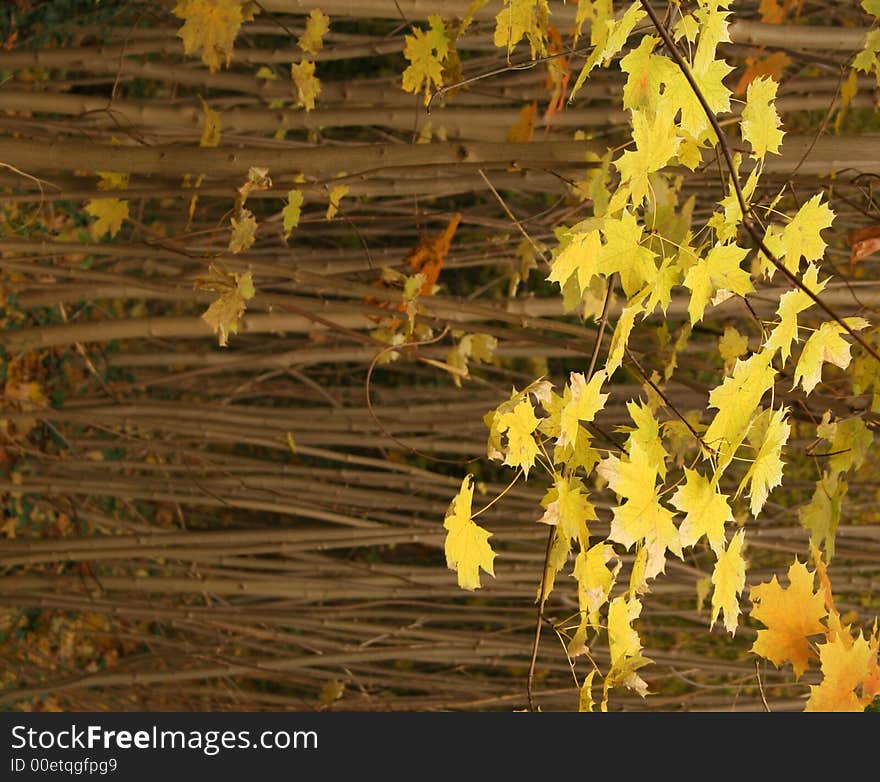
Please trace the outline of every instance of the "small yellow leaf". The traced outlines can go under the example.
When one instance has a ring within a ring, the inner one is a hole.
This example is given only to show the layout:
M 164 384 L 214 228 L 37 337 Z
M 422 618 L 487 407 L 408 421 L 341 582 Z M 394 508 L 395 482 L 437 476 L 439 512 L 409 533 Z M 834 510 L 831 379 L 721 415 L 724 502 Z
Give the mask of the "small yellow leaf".
M 282 211 L 283 229 L 285 239 L 289 238 L 293 230 L 299 223 L 301 215 L 301 208 L 303 201 L 303 192 L 296 190 L 292 190 L 288 192 L 286 204 Z
M 255 240 L 255 235 L 258 225 L 253 213 L 246 209 L 242 209 L 237 217 L 232 217 L 230 221 L 231 225 L 232 233 L 228 247 L 229 251 L 233 253 L 238 253 L 251 247 Z
M 711 580 L 714 587 L 712 598 L 712 614 L 710 626 L 714 626 L 720 612 L 724 612 L 724 627 L 733 636 L 737 627 L 737 621 L 740 611 L 738 597 L 745 585 L 745 577 L 746 563 L 742 555 L 744 536 L 744 530 L 740 530 L 734 536 L 725 549 L 719 554 Z
M 327 210 L 325 216 L 326 221 L 334 218 L 338 211 L 341 200 L 348 192 L 350 188 L 348 184 L 341 184 L 332 188 L 329 195 L 329 201 Z
M 123 222 L 129 215 L 128 201 L 115 198 L 99 198 L 88 201 L 84 210 L 90 215 L 98 219 L 89 226 L 90 236 L 97 241 L 109 232 L 111 238 L 115 237 Z
M 291 77 L 297 89 L 299 104 L 308 112 L 315 108 L 315 101 L 321 90 L 321 82 L 315 75 L 315 63 L 308 60 L 304 60 L 297 64 L 291 64 Z
M 296 448 L 294 439 L 292 433 L 288 432 L 286 434 L 286 440 L 291 452 L 295 454 L 296 452 Z
M 305 52 L 313 55 L 318 53 L 323 46 L 323 37 L 329 30 L 329 26 L 330 18 L 317 8 L 312 10 L 306 21 L 305 31 L 298 39 L 298 45 Z
M 203 132 L 199 144 L 202 147 L 217 147 L 220 141 L 222 124 L 219 114 L 210 108 L 204 100 L 200 98 L 205 116 Z
M 218 335 L 220 347 L 227 347 L 229 334 L 237 333 L 240 320 L 246 309 L 246 302 L 256 294 L 251 271 L 241 274 L 229 273 L 220 263 L 211 263 L 207 276 L 196 278 L 194 286 L 197 290 L 203 290 L 219 293 L 218 298 L 209 307 L 202 317 Z

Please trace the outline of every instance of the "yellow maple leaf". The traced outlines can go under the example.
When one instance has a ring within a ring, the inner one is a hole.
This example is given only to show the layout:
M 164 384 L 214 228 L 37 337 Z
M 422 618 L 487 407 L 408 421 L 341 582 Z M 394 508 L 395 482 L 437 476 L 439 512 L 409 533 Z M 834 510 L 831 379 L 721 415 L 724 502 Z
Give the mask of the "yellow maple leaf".
M 588 383 L 582 373 L 570 373 L 570 401 L 561 408 L 560 415 L 560 432 L 557 442 L 560 447 L 565 447 L 576 440 L 581 421 L 593 421 L 596 415 L 603 407 L 609 395 L 600 393 L 601 388 L 607 378 L 605 371 L 596 372 Z
M 329 30 L 330 18 L 317 8 L 311 11 L 309 16 L 306 21 L 306 25 L 303 35 L 298 38 L 298 45 L 304 52 L 315 55 L 323 48 L 323 37 Z
M 111 238 L 115 237 L 123 222 L 129 215 L 128 201 L 115 198 L 100 198 L 89 200 L 85 207 L 85 212 L 98 219 L 88 227 L 92 238 L 97 241 L 109 232 Z
M 192 54 L 202 49 L 202 60 L 209 68 L 212 73 L 218 71 L 223 61 L 228 66 L 231 60 L 234 41 L 244 20 L 241 0 L 180 0 L 172 11 L 176 16 L 184 20 L 184 24 L 176 33 L 183 40 L 185 54 Z
M 304 59 L 299 64 L 291 63 L 291 77 L 297 89 L 298 97 L 298 103 L 308 112 L 315 108 L 315 101 L 321 90 L 321 82 L 315 75 L 315 63 Z
M 864 712 L 865 704 L 855 691 L 871 673 L 870 664 L 872 660 L 876 663 L 876 650 L 872 649 L 867 640 L 860 635 L 855 640 L 847 635 L 838 636 L 832 640 L 818 646 L 818 650 L 823 678 L 820 685 L 810 685 L 810 696 L 804 710 L 810 712 Z
M 417 27 L 413 29 L 413 35 L 406 35 L 404 41 L 404 55 L 410 63 L 403 73 L 401 86 L 404 90 L 415 94 L 423 90 L 425 105 L 429 102 L 433 85 L 439 88 L 443 86 L 443 62 L 449 51 L 449 41 L 441 18 L 436 15 L 428 16 L 429 28 L 427 32 Z
M 233 253 L 238 253 L 249 248 L 254 244 L 256 231 L 258 226 L 257 222 L 252 212 L 244 208 L 237 216 L 233 216 L 230 221 L 232 233 L 228 247 L 229 251 Z
M 547 55 L 545 39 L 550 11 L 547 0 L 505 0 L 506 7 L 496 15 L 496 26 L 493 39 L 495 47 L 506 48 L 509 54 L 520 40 L 525 36 L 530 43 L 532 57 Z
M 498 431 L 502 434 L 507 433 L 507 443 L 504 463 L 514 467 L 522 468 L 526 477 L 540 451 L 539 447 L 532 434 L 538 425 L 538 420 L 534 414 L 534 409 L 528 398 L 524 397 L 511 411 L 502 413 L 498 422 Z
M 335 185 L 330 191 L 327 210 L 325 216 L 325 220 L 332 220 L 338 212 L 339 206 L 342 199 L 349 191 L 350 186 L 346 184 Z
M 725 378 L 721 385 L 713 389 L 709 395 L 709 406 L 718 409 L 704 436 L 704 442 L 721 453 L 723 458 L 719 462 L 719 470 L 728 464 L 745 438 L 751 420 L 764 394 L 772 387 L 776 373 L 770 363 L 774 353 L 762 351 L 744 360 L 737 360 L 731 376 Z
M 623 686 L 633 690 L 643 697 L 647 694 L 648 686 L 635 671 L 652 661 L 641 654 L 642 647 L 638 633 L 631 625 L 641 614 L 642 604 L 638 599 L 619 596 L 611 601 L 608 613 L 608 637 L 611 663 L 611 667 L 604 683 L 603 701 L 601 706 L 602 712 L 607 710 L 608 693 L 611 688 Z
M 725 542 L 725 523 L 734 519 L 733 515 L 726 496 L 720 493 L 715 482 L 695 471 L 685 468 L 686 483 L 678 488 L 670 500 L 670 505 L 687 514 L 679 529 L 682 546 L 694 546 L 705 534 L 714 552 L 720 556 Z
M 784 363 L 791 356 L 791 343 L 799 341 L 799 330 L 797 316 L 815 303 L 801 288 L 784 293 L 781 297 L 777 312 L 779 319 L 778 325 L 774 328 L 765 344 L 765 349 L 773 351 L 779 349 Z M 802 281 L 805 287 L 818 295 L 826 286 L 828 280 L 818 281 L 818 268 L 810 263 L 802 277 Z
M 219 293 L 218 297 L 201 317 L 217 333 L 220 347 L 226 347 L 228 343 L 228 335 L 238 332 L 240 320 L 246 309 L 246 302 L 256 294 L 251 272 L 240 274 L 228 272 L 219 262 L 210 263 L 208 275 L 196 278 L 194 285 L 195 289 Z
M 796 214 L 783 230 L 781 240 L 784 251 L 786 267 L 793 272 L 797 271 L 802 257 L 809 261 L 819 261 L 823 256 L 827 245 L 819 233 L 831 225 L 835 216 L 833 211 L 825 204 L 821 203 L 822 193 L 818 193 L 802 205 Z
M 751 651 L 773 662 L 777 667 L 791 661 L 797 679 L 807 670 L 812 653 L 808 636 L 826 632 L 826 626 L 820 621 L 827 615 L 823 593 L 813 591 L 814 576 L 803 563 L 796 560 L 788 570 L 789 588 L 781 587 L 775 575 L 770 581 L 750 588 L 750 595 L 753 605 L 751 616 L 764 624 L 767 628 L 759 630 Z
M 744 530 L 740 530 L 733 537 L 729 544 L 719 555 L 711 579 L 714 588 L 712 596 L 712 613 L 710 627 L 714 626 L 719 614 L 723 612 L 725 629 L 734 636 L 737 626 L 737 620 L 740 612 L 738 596 L 744 588 L 746 563 L 742 555 L 744 536 Z
M 719 291 L 724 290 L 743 296 L 754 290 L 749 273 L 741 268 L 740 264 L 748 251 L 731 243 L 714 245 L 705 259 L 700 259 L 688 269 L 684 277 L 683 285 L 691 290 L 691 297 L 688 307 L 691 324 L 695 324 L 702 318 L 711 298 Z
M 204 114 L 204 129 L 199 144 L 202 147 L 217 147 L 220 141 L 222 125 L 221 119 L 219 114 L 208 106 L 204 99 L 200 98 Z
M 475 524 L 471 516 L 473 489 L 472 476 L 468 475 L 463 480 L 459 492 L 452 501 L 444 521 L 444 527 L 447 531 L 444 548 L 448 568 L 456 571 L 459 586 L 464 589 L 473 590 L 481 586 L 479 573 L 481 569 L 494 577 L 494 554 L 487 540 L 493 534 Z
M 822 366 L 824 362 L 832 363 L 845 370 L 851 361 L 850 344 L 843 339 L 844 327 L 838 322 L 825 322 L 818 328 L 806 342 L 795 369 L 793 388 L 800 381 L 805 393 L 809 394 L 821 380 Z M 851 317 L 843 320 L 852 330 L 860 330 L 870 326 L 869 322 L 862 318 Z
M 776 97 L 778 86 L 777 82 L 768 77 L 760 77 L 750 83 L 747 90 L 746 105 L 742 112 L 741 131 L 743 139 L 751 144 L 753 157 L 762 161 L 768 151 L 778 154 L 784 133 L 779 128 L 781 120 L 773 103 Z
M 636 151 L 627 150 L 614 164 L 621 176 L 621 185 L 629 190 L 634 204 L 640 206 L 648 194 L 649 189 L 648 176 L 664 167 L 676 153 L 683 139 L 676 134 L 672 107 L 662 102 L 655 110 L 632 109 L 632 139 L 636 146 Z
M 299 223 L 301 215 L 301 208 L 304 196 L 302 192 L 298 190 L 290 190 L 287 195 L 287 200 L 285 206 L 282 211 L 283 229 L 285 239 L 289 238 L 293 230 Z
M 791 430 L 791 426 L 786 419 L 788 408 L 783 408 L 776 410 L 766 410 L 757 417 L 753 423 L 748 436 L 753 443 L 759 443 L 757 452 L 753 461 L 738 487 L 737 496 L 749 483 L 750 510 L 755 517 L 759 514 L 765 503 L 770 490 L 781 484 L 783 475 L 783 463 L 780 457 L 782 449 L 788 440 Z

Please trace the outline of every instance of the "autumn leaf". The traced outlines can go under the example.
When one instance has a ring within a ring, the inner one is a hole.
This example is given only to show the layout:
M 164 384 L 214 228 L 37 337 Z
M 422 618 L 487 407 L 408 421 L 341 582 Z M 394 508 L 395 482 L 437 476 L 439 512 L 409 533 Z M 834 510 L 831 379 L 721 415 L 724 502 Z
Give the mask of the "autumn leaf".
M 102 238 L 105 234 L 109 233 L 111 238 L 115 237 L 121 227 L 123 221 L 129 217 L 129 210 L 128 201 L 115 198 L 100 198 L 88 200 L 84 211 L 91 216 L 97 218 L 89 227 L 89 232 L 92 238 L 97 241 Z
M 756 56 L 747 56 L 745 60 L 746 67 L 733 91 L 737 95 L 744 94 L 751 83 L 757 78 L 767 76 L 777 82 L 781 82 L 786 68 L 791 64 L 791 59 L 786 53 L 779 51 L 771 54 L 764 58 Z
M 671 505 L 686 514 L 679 528 L 679 532 L 682 546 L 693 546 L 705 535 L 715 553 L 720 556 L 725 542 L 725 523 L 734 518 L 726 496 L 718 490 L 717 484 L 694 470 L 685 469 L 686 484 L 679 487 L 670 500 Z
M 236 254 L 251 247 L 255 241 L 255 233 L 258 227 L 257 222 L 252 212 L 246 209 L 242 209 L 238 215 L 230 218 L 230 222 L 232 233 L 228 247 L 229 251 Z
M 754 290 L 749 273 L 741 268 L 740 264 L 748 252 L 734 244 L 720 244 L 712 247 L 705 259 L 700 259 L 688 269 L 684 276 L 683 285 L 691 290 L 691 299 L 687 307 L 692 325 L 702 319 L 706 307 L 713 296 L 722 289 L 743 296 Z
M 844 328 L 839 322 L 825 322 L 807 340 L 795 369 L 793 388 L 800 382 L 806 394 L 810 393 L 821 380 L 822 363 L 832 363 L 844 370 L 848 367 L 851 359 L 850 344 L 843 339 Z M 868 321 L 862 318 L 853 317 L 844 319 L 844 323 L 856 332 L 869 326 Z
M 740 529 L 723 551 L 719 554 L 711 579 L 714 588 L 712 596 L 712 613 L 710 627 L 714 626 L 720 612 L 724 614 L 724 627 L 731 635 L 735 635 L 740 610 L 738 597 L 745 585 L 746 563 L 742 555 L 745 530 Z
M 588 383 L 582 373 L 571 373 L 570 377 L 571 399 L 562 409 L 560 413 L 560 432 L 557 442 L 559 446 L 564 447 L 575 441 L 581 421 L 589 422 L 594 420 L 595 416 L 604 405 L 610 394 L 599 393 L 607 377 L 605 371 L 601 370 L 595 373 Z
M 602 707 L 603 712 L 607 710 L 608 693 L 611 688 L 622 686 L 633 690 L 643 697 L 647 694 L 648 686 L 636 671 L 652 661 L 641 654 L 642 648 L 638 633 L 631 625 L 641 614 L 642 604 L 638 599 L 619 596 L 611 601 L 608 613 L 608 636 L 611 667 L 605 679 Z
M 765 344 L 765 349 L 772 351 L 779 349 L 782 360 L 786 363 L 790 355 L 792 342 L 799 342 L 798 314 L 814 305 L 814 300 L 799 288 L 786 292 L 781 296 L 777 312 L 779 319 L 778 325 L 774 328 Z M 828 281 L 827 277 L 821 283 L 818 279 L 818 268 L 810 263 L 802 277 L 802 281 L 805 287 L 816 294 L 822 293 Z
M 332 220 L 337 214 L 341 200 L 349 192 L 350 186 L 347 184 L 339 184 L 330 189 L 328 201 L 328 206 L 325 215 L 325 220 Z
M 748 349 L 748 338 L 740 333 L 734 326 L 729 325 L 725 327 L 723 334 L 718 343 L 719 354 L 720 354 L 725 363 L 725 371 L 728 372 L 732 369 L 736 361 L 745 354 Z
M 784 251 L 786 268 L 793 272 L 797 271 L 802 257 L 809 261 L 819 261 L 823 256 L 827 245 L 819 233 L 830 226 L 835 216 L 831 209 L 825 204 L 821 203 L 822 193 L 818 193 L 800 207 L 794 218 L 783 229 L 781 240 Z
M 869 665 L 872 659 L 876 660 L 876 650 L 872 649 L 865 638 L 860 635 L 855 639 L 840 636 L 818 646 L 819 656 L 823 678 L 820 685 L 810 685 L 810 696 L 804 710 L 809 712 L 864 712 L 866 703 L 854 692 L 869 675 Z
M 766 410 L 756 418 L 752 425 L 749 435 L 750 440 L 759 445 L 754 459 L 738 487 L 737 495 L 742 492 L 745 486 L 749 484 L 750 509 L 753 516 L 757 517 L 764 505 L 770 490 L 781 484 L 783 475 L 783 463 L 780 457 L 782 448 L 788 440 L 791 430 L 791 426 L 786 419 L 788 408 L 783 408 L 776 410 Z
M 648 175 L 664 167 L 675 155 L 683 139 L 675 133 L 676 127 L 673 121 L 673 109 L 667 104 L 662 103 L 653 111 L 632 109 L 632 139 L 636 146 L 636 151 L 628 150 L 614 163 L 621 176 L 621 185 L 630 190 L 634 205 L 640 205 L 649 193 Z
M 238 188 L 239 196 L 238 204 L 239 208 L 243 207 L 251 192 L 266 190 L 272 188 L 272 181 L 268 174 L 268 168 L 251 166 L 248 171 L 248 175 L 246 180 L 242 186 Z
M 431 92 L 434 86 L 438 88 L 443 87 L 443 62 L 449 51 L 449 41 L 441 18 L 436 15 L 428 16 L 429 28 L 427 32 L 417 27 L 413 28 L 413 34 L 404 37 L 404 56 L 411 63 L 402 73 L 402 89 L 415 94 L 423 91 L 425 106 L 430 100 Z
M 796 678 L 800 677 L 807 668 L 812 654 L 810 647 L 809 636 L 825 632 L 826 628 L 821 621 L 827 614 L 822 593 L 813 591 L 814 576 L 803 564 L 796 560 L 788 570 L 789 587 L 785 588 L 779 584 L 775 575 L 770 581 L 751 588 L 750 595 L 753 605 L 751 616 L 765 625 L 766 629 L 759 630 L 751 651 L 773 662 L 777 667 L 787 662 L 792 662 Z
M 876 225 L 850 231 L 847 236 L 848 243 L 852 252 L 850 260 L 850 266 L 859 261 L 879 251 L 880 251 L 880 225 Z
M 223 61 L 228 67 L 232 57 L 233 43 L 244 20 L 241 0 L 180 0 L 172 11 L 176 16 L 184 20 L 184 25 L 179 29 L 177 34 L 183 41 L 185 54 L 192 54 L 202 49 L 202 60 L 209 68 L 212 73 L 218 71 Z
M 472 476 L 468 475 L 463 480 L 459 492 L 452 501 L 444 521 L 444 527 L 447 531 L 444 548 L 448 568 L 456 570 L 459 586 L 464 589 L 471 590 L 481 587 L 479 572 L 481 569 L 494 577 L 494 554 L 487 540 L 492 534 L 476 524 L 471 517 L 473 490 Z
M 305 59 L 298 64 L 291 63 L 291 77 L 297 89 L 298 99 L 298 105 L 302 106 L 307 113 L 315 108 L 315 101 L 321 90 L 321 82 L 315 75 L 315 63 Z
M 540 451 L 533 434 L 538 424 L 538 420 L 534 414 L 534 408 L 526 396 L 510 411 L 502 413 L 498 421 L 498 432 L 502 434 L 507 433 L 507 443 L 504 463 L 514 467 L 522 468 L 526 477 Z
M 526 37 L 530 45 L 532 59 L 537 55 L 542 57 L 547 54 L 545 39 L 550 12 L 547 0 L 505 0 L 505 7 L 495 17 L 496 24 L 493 41 L 496 47 L 506 49 L 509 54 L 522 38 Z
M 251 272 L 240 274 L 228 272 L 220 263 L 214 262 L 209 267 L 208 275 L 196 278 L 194 286 L 197 290 L 202 290 L 218 293 L 218 297 L 209 307 L 202 317 L 218 336 L 220 347 L 228 346 L 228 336 L 238 332 L 240 320 L 246 309 L 246 302 L 256 295 Z
M 318 53 L 323 47 L 323 37 L 329 30 L 329 25 L 330 19 L 318 8 L 311 11 L 306 21 L 305 29 L 303 35 L 298 38 L 298 45 L 304 52 L 314 55 Z
M 751 144 L 753 157 L 763 160 L 767 152 L 779 153 L 779 147 L 785 132 L 778 130 L 781 120 L 773 103 L 777 95 L 778 83 L 768 77 L 759 77 L 750 83 L 747 90 L 746 105 L 742 113 L 742 118 L 740 126 L 743 140 Z
M 763 350 L 744 360 L 737 361 L 732 374 L 709 393 L 709 406 L 718 409 L 703 438 L 706 444 L 722 453 L 721 466 L 727 464 L 733 457 L 736 450 L 745 438 L 750 422 L 764 394 L 772 387 L 776 372 L 770 364 L 773 354 Z
M 298 190 L 290 190 L 287 195 L 287 200 L 282 212 L 284 238 L 288 239 L 294 228 L 298 226 L 301 214 L 301 208 L 304 196 L 302 192 Z
M 520 110 L 517 122 L 508 130 L 506 137 L 507 142 L 522 143 L 531 141 L 534 133 L 537 108 L 537 102 L 534 101 L 523 106 Z
M 221 136 L 222 122 L 219 114 L 210 108 L 204 99 L 200 98 L 204 114 L 204 127 L 202 135 L 200 139 L 199 146 L 207 148 L 219 146 Z

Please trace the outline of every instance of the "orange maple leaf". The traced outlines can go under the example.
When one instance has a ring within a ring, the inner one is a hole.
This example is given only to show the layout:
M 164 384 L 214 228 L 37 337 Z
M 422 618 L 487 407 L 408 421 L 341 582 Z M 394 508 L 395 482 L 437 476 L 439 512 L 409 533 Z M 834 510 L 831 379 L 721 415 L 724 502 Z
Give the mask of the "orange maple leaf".
M 821 621 L 827 614 L 824 590 L 818 593 L 813 591 L 814 574 L 807 570 L 806 565 L 796 560 L 788 570 L 790 586 L 783 589 L 774 575 L 771 581 L 751 588 L 750 597 L 754 605 L 751 612 L 752 617 L 764 623 L 767 629 L 759 630 L 751 651 L 769 660 L 778 666 L 788 662 L 792 662 L 796 678 L 800 678 L 808 666 L 810 657 L 814 655 L 807 636 L 826 632 L 827 628 Z
M 444 263 L 461 218 L 461 213 L 455 213 L 446 228 L 434 237 L 422 237 L 418 245 L 404 257 L 404 261 L 410 268 L 414 274 L 421 274 L 424 278 L 419 288 L 419 295 L 431 295 Z M 406 308 L 405 302 L 394 303 L 389 301 L 379 301 L 371 296 L 366 298 L 365 302 L 383 309 L 396 309 L 403 312 Z M 376 322 L 385 322 L 388 327 L 396 330 L 403 321 L 396 318 L 389 319 L 373 317 Z M 377 287 L 387 287 L 385 280 L 380 279 L 371 284 Z
M 758 49 L 754 56 L 746 56 L 746 68 L 733 91 L 737 95 L 745 95 L 748 86 L 752 81 L 761 76 L 770 76 L 777 82 L 781 82 L 785 68 L 792 63 L 789 56 L 783 52 L 775 52 L 761 59 L 762 49 Z

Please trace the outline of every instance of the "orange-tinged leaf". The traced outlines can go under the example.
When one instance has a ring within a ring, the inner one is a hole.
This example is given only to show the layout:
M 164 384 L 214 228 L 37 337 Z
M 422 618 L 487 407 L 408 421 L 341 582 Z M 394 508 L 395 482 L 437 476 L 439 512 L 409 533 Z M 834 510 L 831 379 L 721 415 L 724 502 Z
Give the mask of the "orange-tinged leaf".
M 790 567 L 788 573 L 790 585 L 786 588 L 781 586 L 774 575 L 771 581 L 751 588 L 750 595 L 753 605 L 751 616 L 764 624 L 766 629 L 759 630 L 751 651 L 773 662 L 777 667 L 787 662 L 792 663 L 796 677 L 799 678 L 808 667 L 812 653 L 808 636 L 827 632 L 822 620 L 827 614 L 824 602 L 824 594 L 813 590 L 814 576 L 803 563 L 796 560 Z
M 430 295 L 442 269 L 447 255 L 461 219 L 461 213 L 455 213 L 445 228 L 434 237 L 422 237 L 417 247 L 407 254 L 404 260 L 415 273 L 424 274 L 425 282 L 421 291 L 422 295 Z
M 866 639 L 860 635 L 855 639 L 839 636 L 829 642 L 819 645 L 818 649 L 823 679 L 819 685 L 810 685 L 810 696 L 804 710 L 810 712 L 864 712 L 865 705 L 855 691 L 868 676 L 872 659 L 876 662 L 876 651 L 872 650 Z
M 90 234 L 94 240 L 98 240 L 109 232 L 111 238 L 115 237 L 123 222 L 129 215 L 128 201 L 115 198 L 99 198 L 88 201 L 85 207 L 85 211 L 97 220 L 89 226 Z
M 850 260 L 851 265 L 879 251 L 880 251 L 880 225 L 875 225 L 853 230 L 848 233 L 847 240 L 852 252 Z
M 781 82 L 786 67 L 792 63 L 788 55 L 783 52 L 776 52 L 762 59 L 751 57 L 746 58 L 746 68 L 734 90 L 734 94 L 741 95 L 745 93 L 749 85 L 757 78 L 763 76 L 771 77 L 775 82 Z
M 297 89 L 298 97 L 298 103 L 308 112 L 315 108 L 315 101 L 321 90 L 321 82 L 315 75 L 315 63 L 308 60 L 302 60 L 299 64 L 291 63 L 291 77 Z
M 244 183 L 238 190 L 240 196 L 239 203 L 239 207 L 243 207 L 251 192 L 266 190 L 272 187 L 272 181 L 268 174 L 268 168 L 251 166 L 249 169 L 247 179 Z
M 493 535 L 477 525 L 471 517 L 473 490 L 472 476 L 468 475 L 463 479 L 460 490 L 450 505 L 444 520 L 444 527 L 447 531 L 444 548 L 448 568 L 456 570 L 459 586 L 464 589 L 473 590 L 481 586 L 479 573 L 480 569 L 494 576 L 494 561 L 495 555 L 487 539 Z
M 306 21 L 306 25 L 303 35 L 298 38 L 298 45 L 305 52 L 313 55 L 318 53 L 323 48 L 323 37 L 329 30 L 329 26 L 330 18 L 317 8 L 311 11 L 309 16 Z
M 185 22 L 177 34 L 183 41 L 185 53 L 190 55 L 202 49 L 202 60 L 209 68 L 212 73 L 217 71 L 225 60 L 227 68 L 231 60 L 234 40 L 244 20 L 240 0 L 180 0 L 173 10 L 174 14 Z

